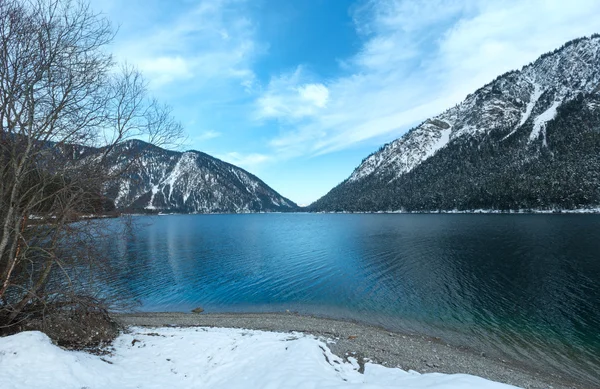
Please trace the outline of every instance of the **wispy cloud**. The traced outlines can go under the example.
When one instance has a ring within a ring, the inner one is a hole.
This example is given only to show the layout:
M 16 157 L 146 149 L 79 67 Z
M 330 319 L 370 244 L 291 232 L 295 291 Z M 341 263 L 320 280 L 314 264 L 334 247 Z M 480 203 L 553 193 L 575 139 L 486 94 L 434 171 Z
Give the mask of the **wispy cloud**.
M 183 82 L 201 87 L 226 81 L 231 81 L 246 88 L 254 84 L 255 75 L 252 69 L 252 61 L 262 49 L 254 39 L 255 26 L 241 11 L 246 3 L 242 0 L 202 0 L 194 3 L 178 3 L 176 7 L 179 12 L 170 12 L 171 4 L 161 5 L 163 14 L 155 14 L 147 16 L 152 19 L 147 27 L 141 26 L 138 31 L 130 27 L 120 35 L 115 48 L 117 58 L 126 60 L 138 66 L 144 73 L 150 82 L 150 86 L 154 89 L 164 88 L 175 82 Z M 138 9 L 144 4 L 138 4 Z M 132 19 L 137 16 L 129 15 Z
M 257 99 L 256 119 L 268 119 L 272 118 L 285 120 L 290 119 L 294 120 L 316 115 L 327 105 L 329 98 L 329 91 L 327 87 L 321 83 L 311 83 L 307 81 L 307 76 L 302 66 L 298 66 L 293 72 L 275 77 L 270 81 L 264 93 Z
M 212 130 L 208 130 L 203 132 L 196 136 L 194 136 L 192 140 L 195 142 L 202 142 L 217 138 L 223 135 L 219 132 Z
M 179 79 L 190 79 L 193 75 L 191 63 L 181 56 L 166 57 L 158 56 L 156 57 L 144 57 L 136 59 L 137 65 L 144 73 L 145 75 L 149 76 L 154 87 L 160 87 Z
M 315 155 L 329 153 L 361 144 L 388 141 L 400 135 L 419 122 L 446 109 L 459 102 L 468 94 L 500 74 L 533 61 L 541 54 L 559 46 L 567 40 L 597 32 L 600 3 L 593 0 L 580 0 L 569 3 L 551 0 L 489 2 L 483 0 L 419 2 L 396 0 L 372 0 L 355 9 L 354 18 L 357 30 L 364 40 L 360 50 L 352 57 L 341 61 L 346 76 L 320 81 L 313 74 L 307 82 L 300 65 L 294 72 L 274 76 L 262 94 L 256 100 L 256 118 L 275 119 L 280 123 L 280 134 L 269 142 L 275 155 Z M 302 91 L 308 92 L 309 98 L 303 97 Z
M 365 153 L 400 136 L 416 124 L 453 106 L 479 87 L 506 71 L 519 68 L 570 39 L 599 32 L 600 1 L 594 0 L 499 0 L 356 0 L 350 11 L 359 41 L 342 43 L 355 53 L 341 58 L 329 58 L 324 62 L 315 61 L 316 56 L 327 56 L 331 43 L 303 42 L 297 27 L 313 28 L 308 19 L 289 17 L 290 23 L 303 20 L 304 25 L 292 27 L 285 36 L 273 37 L 281 29 L 263 28 L 281 17 L 277 0 L 185 0 L 169 2 L 158 0 L 91 0 L 98 10 L 103 10 L 120 28 L 112 50 L 118 60 L 126 60 L 144 71 L 154 95 L 174 107 L 174 113 L 186 126 L 191 147 L 205 151 L 264 176 L 275 186 L 282 183 L 292 192 L 303 193 L 306 201 L 311 201 L 345 177 Z M 292 55 L 280 46 L 288 39 L 300 39 L 304 51 L 314 44 L 314 52 Z M 325 177 L 324 160 L 331 174 L 318 183 L 313 177 Z M 332 29 L 341 28 L 339 20 L 332 20 Z M 293 58 L 303 58 L 307 63 L 295 63 Z M 284 9 L 302 9 L 294 3 Z M 329 68 L 336 59 L 340 69 Z M 327 76 L 317 72 L 326 68 Z M 295 171 L 292 181 L 289 171 Z
M 230 152 L 225 154 L 217 155 L 217 158 L 221 159 L 234 165 L 239 166 L 251 171 L 255 171 L 262 165 L 266 163 L 271 161 L 274 157 L 268 155 L 257 153 L 251 153 L 245 154 L 237 152 Z

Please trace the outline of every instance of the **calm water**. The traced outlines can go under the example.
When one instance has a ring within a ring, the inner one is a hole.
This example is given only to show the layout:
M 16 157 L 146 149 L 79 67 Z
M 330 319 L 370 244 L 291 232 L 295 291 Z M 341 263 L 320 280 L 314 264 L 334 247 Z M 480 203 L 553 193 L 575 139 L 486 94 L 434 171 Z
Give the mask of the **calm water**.
M 208 312 L 296 311 L 371 323 L 391 329 L 440 337 L 449 342 L 567 372 L 571 376 L 600 385 L 600 215 L 391 215 L 259 214 L 255 215 L 204 215 L 141 217 L 134 219 L 138 226 L 135 237 L 113 242 L 110 246 L 121 270 L 111 285 L 126 290 L 141 302 L 141 309 L 148 311 L 187 311 L 200 305 Z

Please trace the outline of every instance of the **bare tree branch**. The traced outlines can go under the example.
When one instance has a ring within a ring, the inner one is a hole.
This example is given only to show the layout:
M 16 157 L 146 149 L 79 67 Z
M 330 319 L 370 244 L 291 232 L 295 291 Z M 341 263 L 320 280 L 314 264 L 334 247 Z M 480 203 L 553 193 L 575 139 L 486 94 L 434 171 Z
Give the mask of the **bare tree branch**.
M 117 66 L 106 47 L 115 36 L 110 23 L 103 15 L 93 13 L 86 2 L 67 0 L 2 0 L 0 4 L 0 319 L 7 318 L 8 324 L 18 322 L 20 314 L 29 306 L 37 304 L 44 307 L 61 296 L 73 298 L 86 287 L 91 269 L 104 266 L 108 261 L 95 248 L 95 241 L 106 234 L 94 221 L 81 220 L 80 215 L 102 213 L 114 207 L 106 197 L 107 189 L 124 175 L 144 150 L 137 150 L 125 156 L 116 154 L 116 146 L 131 139 L 140 139 L 162 146 L 176 145 L 183 136 L 182 126 L 171 116 L 171 109 L 148 96 L 146 83 L 138 70 L 129 65 Z

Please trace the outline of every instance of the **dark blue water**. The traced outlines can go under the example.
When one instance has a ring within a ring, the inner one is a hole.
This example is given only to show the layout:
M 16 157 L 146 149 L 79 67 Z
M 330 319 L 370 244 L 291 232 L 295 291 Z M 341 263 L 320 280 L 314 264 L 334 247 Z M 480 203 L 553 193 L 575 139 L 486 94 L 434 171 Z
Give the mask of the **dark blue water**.
M 377 324 L 389 329 L 440 337 L 449 342 L 535 365 L 558 370 L 588 382 L 600 383 L 600 219 L 597 215 L 427 215 L 258 214 L 254 215 L 204 215 L 143 217 L 135 218 L 137 226 L 135 236 L 114 241 L 109 245 L 120 271 L 110 284 L 125 291 L 141 302 L 141 311 L 187 311 L 200 305 L 208 312 L 296 311 Z

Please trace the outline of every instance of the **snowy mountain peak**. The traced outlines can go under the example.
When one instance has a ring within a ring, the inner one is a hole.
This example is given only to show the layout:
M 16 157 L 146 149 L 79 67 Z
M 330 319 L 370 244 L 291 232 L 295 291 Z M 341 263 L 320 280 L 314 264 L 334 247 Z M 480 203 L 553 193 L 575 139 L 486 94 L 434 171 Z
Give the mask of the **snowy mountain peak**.
M 519 70 L 505 73 L 466 97 L 463 102 L 424 122 L 364 159 L 351 176 L 310 207 L 317 211 L 371 211 L 483 209 L 562 209 L 597 208 L 600 204 L 600 114 L 600 34 L 569 42 Z
M 504 74 L 467 97 L 462 103 L 433 118 L 427 120 L 398 139 L 385 145 L 377 152 L 366 158 L 347 180 L 356 181 L 372 174 L 383 172 L 394 171 L 397 176 L 407 173 L 432 156 L 450 142 L 464 136 L 476 136 L 488 134 L 492 131 L 499 130 L 504 131 L 504 139 L 507 139 L 523 126 L 532 126 L 529 137 L 529 143 L 538 143 L 543 147 L 547 145 L 545 134 L 546 124 L 555 117 L 558 108 L 582 93 L 591 93 L 600 89 L 600 35 L 595 35 L 589 38 L 582 38 L 567 43 L 561 48 L 542 56 L 533 63 L 526 66 L 521 71 L 514 71 Z
M 113 198 L 118 208 L 136 210 L 151 210 L 167 212 L 200 213 L 226 212 L 233 213 L 287 211 L 297 209 L 296 204 L 280 195 L 254 175 L 240 168 L 198 151 L 175 152 L 163 149 L 141 141 L 128 141 L 113 150 L 114 164 L 117 168 L 129 162 L 131 154 L 137 155 L 127 177 L 114 184 L 109 190 L 109 195 Z

